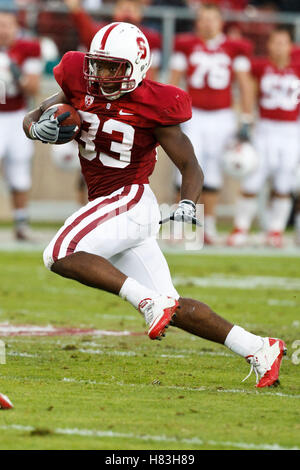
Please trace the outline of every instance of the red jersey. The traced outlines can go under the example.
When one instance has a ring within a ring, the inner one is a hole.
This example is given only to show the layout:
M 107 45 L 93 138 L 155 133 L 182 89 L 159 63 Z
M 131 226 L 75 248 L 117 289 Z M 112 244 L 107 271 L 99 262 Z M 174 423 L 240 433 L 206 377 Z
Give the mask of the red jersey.
M 14 111 L 22 109 L 26 106 L 26 98 L 22 92 L 18 84 L 18 80 L 14 75 L 12 68 L 14 64 L 17 66 L 21 74 L 40 74 L 42 70 L 41 55 L 41 51 L 39 42 L 30 40 L 18 39 L 8 48 L 4 49 L 0 48 L 0 80 L 5 90 L 5 103 L 1 103 L 0 99 L 0 112 L 5 111 Z
M 291 59 L 293 62 L 297 62 L 300 63 L 300 46 L 298 45 L 294 45 L 292 49 L 291 55 Z
M 104 22 L 96 22 L 83 10 L 79 11 L 71 14 L 73 20 L 78 32 L 80 40 L 85 48 L 89 50 L 92 40 L 95 34 L 103 27 L 108 24 Z M 153 57 L 152 60 L 152 67 L 159 67 L 160 57 L 160 51 L 162 46 L 161 35 L 154 30 L 143 26 L 144 25 L 137 25 L 146 37 L 148 41 L 151 52 Z
M 252 61 L 252 73 L 258 82 L 259 98 L 259 110 L 261 118 L 283 121 L 298 121 L 299 113 L 300 108 L 299 103 L 300 65 L 291 63 L 287 67 L 280 69 L 267 58 L 258 58 Z
M 134 91 L 127 93 L 115 100 L 108 100 L 104 97 L 93 97 L 87 94 L 83 70 L 84 53 L 71 51 L 64 55 L 59 65 L 54 68 L 54 76 L 70 102 L 80 113 L 82 120 L 81 132 L 76 139 L 79 145 L 79 155 L 83 174 L 88 187 L 89 200 L 109 194 L 125 185 L 138 184 L 147 184 L 155 166 L 157 141 L 153 131 L 159 126 L 179 124 L 191 118 L 191 104 L 190 99 L 186 92 L 176 87 L 162 84 L 146 79 Z
M 249 0 L 214 0 L 213 3 L 218 5 L 221 9 L 240 10 L 244 10 L 247 6 L 249 2 Z M 204 2 L 201 0 L 192 0 L 188 3 L 197 6 Z
M 232 103 L 232 84 L 234 79 L 233 70 L 250 70 L 250 65 L 249 58 L 252 51 L 252 44 L 245 40 L 231 40 L 222 34 L 213 40 L 205 42 L 197 36 L 193 34 L 182 34 L 177 36 L 175 43 L 174 53 L 171 61 L 171 68 L 177 70 L 185 72 L 187 81 L 187 89 L 192 99 L 193 106 L 200 109 L 209 110 L 217 110 L 231 107 Z

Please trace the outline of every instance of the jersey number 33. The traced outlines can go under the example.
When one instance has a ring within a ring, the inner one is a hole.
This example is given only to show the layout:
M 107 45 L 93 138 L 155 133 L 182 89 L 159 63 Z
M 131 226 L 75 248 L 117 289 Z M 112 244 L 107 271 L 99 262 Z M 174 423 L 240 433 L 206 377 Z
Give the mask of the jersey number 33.
M 109 119 L 103 123 L 101 132 L 111 135 L 114 131 L 123 134 L 122 142 L 118 142 L 112 141 L 110 148 L 111 151 L 119 154 L 119 159 L 114 158 L 102 152 L 99 153 L 99 159 L 104 166 L 119 168 L 125 168 L 131 163 L 131 151 L 133 146 L 135 130 L 131 125 L 113 119 Z M 81 111 L 77 111 L 81 114 L 82 122 L 88 123 L 88 131 L 82 130 L 80 139 L 85 145 L 79 144 L 80 155 L 84 158 L 90 161 L 94 160 L 98 154 L 95 143 L 96 136 L 102 123 L 97 115 L 92 113 Z

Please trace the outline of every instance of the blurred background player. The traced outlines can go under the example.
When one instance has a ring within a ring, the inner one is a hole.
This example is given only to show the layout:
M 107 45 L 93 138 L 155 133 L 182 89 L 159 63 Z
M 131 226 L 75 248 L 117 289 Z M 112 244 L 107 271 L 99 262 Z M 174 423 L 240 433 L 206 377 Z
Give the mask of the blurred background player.
M 298 95 L 300 72 L 300 64 L 291 62 L 292 40 L 289 30 L 283 27 L 279 27 L 271 33 L 268 43 L 268 57 L 255 59 L 252 64 L 252 73 L 257 82 L 259 115 L 253 138 L 253 144 L 259 156 L 259 164 L 257 170 L 245 179 L 242 184 L 242 194 L 236 206 L 236 213 L 234 223 L 234 229 L 228 240 L 228 245 L 242 245 L 246 243 L 249 230 L 257 211 L 257 202 L 256 197 L 265 184 L 269 177 L 272 181 L 272 188 L 270 208 L 267 215 L 266 226 L 267 233 L 266 244 L 275 247 L 282 247 L 283 241 L 282 236 L 287 224 L 291 209 L 291 194 L 300 153 L 299 126 L 299 104 Z
M 33 144 L 24 135 L 22 131 L 22 122 L 25 114 L 27 100 L 35 96 L 39 90 L 40 78 L 42 67 L 40 45 L 38 41 L 22 38 L 17 19 L 17 12 L 13 5 L 8 6 L 0 4 L 0 81 L 5 94 L 0 104 L 0 158 L 3 164 L 4 175 L 10 190 L 12 202 L 15 235 L 18 240 L 26 240 L 28 236 L 28 194 L 31 187 L 31 161 L 33 153 Z
M 138 26 L 148 39 L 152 57 L 152 63 L 149 71 L 147 77 L 155 80 L 158 79 L 158 75 L 161 57 L 161 37 L 159 33 L 153 29 L 146 27 L 142 25 L 143 15 L 143 5 L 141 1 L 137 0 L 118 0 L 115 4 L 113 14 L 113 21 L 118 22 L 126 22 Z M 95 22 L 91 16 L 83 9 L 81 0 L 64 0 L 65 5 L 67 6 L 72 16 L 73 21 L 79 35 L 80 40 L 85 49 L 89 50 L 90 44 L 94 36 L 98 30 L 105 26 L 106 22 Z
M 203 198 L 205 217 L 205 244 L 215 244 L 217 239 L 216 222 L 216 207 L 220 190 L 222 186 L 222 176 L 221 159 L 227 144 L 237 133 L 237 120 L 232 107 L 232 91 L 234 80 L 238 84 L 239 92 L 239 106 L 241 113 L 241 121 L 240 136 L 248 139 L 248 130 L 252 117 L 253 102 L 251 80 L 249 72 L 250 68 L 251 42 L 244 40 L 233 40 L 226 37 L 223 33 L 223 21 L 219 7 L 214 4 L 205 4 L 198 10 L 194 33 L 178 35 L 170 65 L 171 69 L 170 83 L 179 86 L 184 77 L 187 89 L 192 99 L 193 109 L 193 116 L 191 120 L 183 125 L 184 132 L 188 135 L 194 146 L 196 155 L 205 174 Z

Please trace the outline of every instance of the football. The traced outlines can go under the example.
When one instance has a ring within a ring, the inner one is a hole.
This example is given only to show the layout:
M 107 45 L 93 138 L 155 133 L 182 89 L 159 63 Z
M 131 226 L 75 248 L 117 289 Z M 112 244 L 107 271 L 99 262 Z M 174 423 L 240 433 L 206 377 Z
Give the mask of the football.
M 47 109 L 56 108 L 58 110 L 54 113 L 54 117 L 57 117 L 66 112 L 70 112 L 70 116 L 65 119 L 61 122 L 60 126 L 65 126 L 76 125 L 78 128 L 75 133 L 73 137 L 73 138 L 66 142 L 69 142 L 73 140 L 75 140 L 74 139 L 80 131 L 81 125 L 81 119 L 79 114 L 76 110 L 75 108 L 70 105 L 62 103 L 60 104 L 56 104 Z M 58 143 L 55 145 L 60 145 L 63 143 Z M 65 141 L 63 144 L 66 143 Z

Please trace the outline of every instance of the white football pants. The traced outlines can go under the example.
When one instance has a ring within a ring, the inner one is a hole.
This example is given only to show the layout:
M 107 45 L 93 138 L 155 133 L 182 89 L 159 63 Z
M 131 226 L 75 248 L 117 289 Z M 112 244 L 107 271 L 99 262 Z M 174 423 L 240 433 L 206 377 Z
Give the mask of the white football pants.
M 3 112 L 0 113 L 0 160 L 3 159 L 3 166 L 5 178 L 10 189 L 18 191 L 28 191 L 31 186 L 31 160 L 33 153 L 33 142 L 25 136 L 23 129 L 23 119 L 25 115 L 25 110 L 19 110 L 21 111 Z
M 256 171 L 244 179 L 242 185 L 242 189 L 245 193 L 256 194 L 260 191 L 267 179 L 271 179 L 273 189 L 281 195 L 288 195 L 293 190 L 295 174 L 299 160 L 300 154 L 299 123 L 295 122 L 274 121 L 265 119 L 261 119 L 256 126 L 253 137 L 253 144 L 259 156 L 259 165 Z
M 194 148 L 195 154 L 204 173 L 204 185 L 213 189 L 220 189 L 223 182 L 222 159 L 224 150 L 237 131 L 237 122 L 235 114 L 231 109 L 218 110 L 214 111 L 208 111 L 192 108 L 192 118 L 181 125 L 183 131 L 190 139 Z M 178 171 L 176 174 L 176 183 L 179 187 L 181 183 L 181 176 Z
M 109 260 L 112 264 L 126 275 L 135 279 L 142 284 L 156 292 L 178 298 L 179 295 L 173 285 L 167 263 L 157 243 L 156 236 L 159 230 L 160 211 L 155 197 L 149 185 L 141 185 L 134 184 L 119 189 L 108 196 L 98 198 L 92 201 L 69 217 L 44 251 L 44 264 L 49 270 L 55 261 L 76 252 L 82 251 L 100 256 Z

